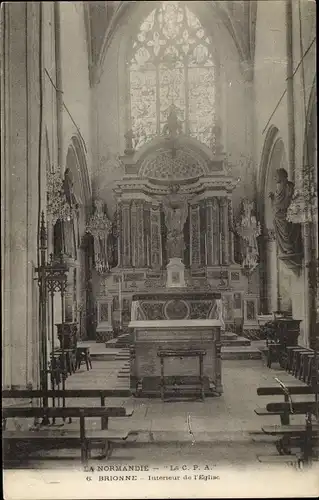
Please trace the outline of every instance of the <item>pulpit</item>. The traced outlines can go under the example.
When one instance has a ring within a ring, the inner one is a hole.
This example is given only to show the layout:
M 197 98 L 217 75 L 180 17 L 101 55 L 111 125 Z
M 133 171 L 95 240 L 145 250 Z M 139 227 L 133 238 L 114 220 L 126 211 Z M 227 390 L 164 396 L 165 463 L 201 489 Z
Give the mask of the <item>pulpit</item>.
M 165 387 L 165 395 L 175 394 L 177 390 L 181 393 L 195 393 L 199 390 L 201 397 L 205 395 L 218 395 L 222 394 L 221 371 L 221 359 L 220 355 L 221 345 L 220 337 L 221 321 L 219 317 L 219 309 L 220 294 L 211 292 L 197 292 L 185 289 L 168 289 L 142 293 L 133 295 L 131 327 L 134 331 L 134 340 L 132 348 L 131 371 L 131 389 L 141 396 L 162 396 Z

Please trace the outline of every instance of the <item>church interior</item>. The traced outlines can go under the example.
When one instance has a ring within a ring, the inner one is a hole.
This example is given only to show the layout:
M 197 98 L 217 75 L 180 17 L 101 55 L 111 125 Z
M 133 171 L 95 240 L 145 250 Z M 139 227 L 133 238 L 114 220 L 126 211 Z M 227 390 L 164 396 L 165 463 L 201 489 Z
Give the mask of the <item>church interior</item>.
M 42 468 L 47 455 L 68 456 L 67 442 L 76 449 L 69 460 L 93 460 L 96 448 L 106 459 L 137 463 L 151 456 L 166 461 L 180 450 L 185 459 L 219 460 L 226 464 L 313 464 L 318 459 L 319 313 L 317 179 L 316 4 L 313 0 L 167 1 L 7 2 L 1 6 L 1 125 L 2 365 L 3 431 L 10 464 L 18 468 L 26 449 L 26 463 Z

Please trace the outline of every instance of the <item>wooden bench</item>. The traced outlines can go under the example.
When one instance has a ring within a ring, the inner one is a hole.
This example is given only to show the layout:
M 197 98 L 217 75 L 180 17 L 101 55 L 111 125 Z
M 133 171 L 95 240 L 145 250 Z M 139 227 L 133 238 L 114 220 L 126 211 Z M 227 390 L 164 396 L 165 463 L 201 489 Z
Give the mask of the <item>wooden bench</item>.
M 56 446 L 58 442 L 62 443 L 64 447 L 68 448 L 81 447 L 81 460 L 83 464 L 87 463 L 90 453 L 90 443 L 102 441 L 104 450 L 103 456 L 106 457 L 110 452 L 112 442 L 116 440 L 126 440 L 129 434 L 129 431 L 98 429 L 90 430 L 86 430 L 85 425 L 85 419 L 91 417 L 96 417 L 107 418 L 112 417 L 127 416 L 125 408 L 119 407 L 97 407 L 39 408 L 31 408 L 11 407 L 2 409 L 2 414 L 4 419 L 11 418 L 61 418 L 74 417 L 80 419 L 80 426 L 79 430 L 63 428 L 37 428 L 25 430 L 10 430 L 4 429 L 3 434 L 4 444 L 17 443 L 44 443 Z
M 289 425 L 290 421 L 290 407 L 285 406 L 284 408 L 270 410 L 268 404 L 265 408 L 259 408 L 255 409 L 255 413 L 260 416 L 265 416 L 278 415 L 280 419 L 282 425 Z M 289 402 L 289 398 L 287 394 L 284 393 L 282 388 L 278 386 L 268 387 L 261 387 L 257 388 L 257 394 L 260 396 L 267 396 L 284 395 L 284 402 Z M 314 390 L 310 387 L 305 385 L 291 385 L 286 387 L 291 395 L 310 395 L 314 394 Z
M 290 456 L 294 452 L 300 463 L 302 461 L 307 463 L 311 460 L 318 458 L 317 454 L 319 447 L 318 436 L 319 438 L 319 425 L 312 423 L 311 419 L 307 419 L 305 425 L 283 425 L 265 426 L 261 428 L 266 435 L 276 436 L 280 436 L 280 440 L 275 444 L 280 455 L 285 457 Z M 265 461 L 267 457 L 263 457 L 263 461 Z M 272 460 L 272 456 L 270 456 L 271 462 Z
M 276 462 L 303 463 L 307 463 L 315 457 L 313 453 L 318 433 L 319 426 L 313 426 L 311 420 L 311 415 L 316 415 L 317 409 L 317 401 L 315 400 L 317 387 L 312 387 L 305 385 L 296 385 L 292 384 L 287 386 L 278 380 L 282 386 L 268 387 L 261 387 L 257 389 L 257 394 L 263 396 L 274 395 L 284 395 L 284 402 L 279 402 L 267 403 L 266 408 L 254 410 L 259 415 L 280 415 L 281 425 L 269 426 L 262 427 L 262 432 L 267 435 L 280 436 L 280 438 L 275 444 L 281 458 L 274 458 L 278 456 L 271 456 L 257 457 L 260 462 Z M 290 414 L 304 414 L 306 417 L 306 426 L 290 425 Z M 291 395 L 310 395 L 311 401 L 292 401 Z M 293 448 L 295 451 L 295 456 L 291 455 Z
M 56 407 L 56 401 L 62 398 L 63 407 L 65 407 L 65 402 L 67 399 L 82 398 L 86 398 L 99 399 L 101 407 L 105 407 L 105 399 L 117 397 L 122 398 L 131 397 L 132 393 L 129 389 L 87 389 L 47 390 L 49 391 L 24 389 L 20 390 L 11 389 L 2 391 L 2 399 L 41 399 L 43 402 L 42 406 L 49 406 L 48 401 L 52 398 L 52 407 Z M 101 416 L 101 429 L 108 429 L 108 416 Z M 131 416 L 133 413 L 133 409 L 127 409 L 126 416 Z M 56 417 L 52 417 L 54 422 Z M 65 420 L 65 416 L 61 418 Z
M 302 356 L 305 355 L 312 353 L 312 351 L 306 348 L 303 348 L 293 351 L 293 356 L 291 372 L 294 377 L 298 377 L 300 370 Z

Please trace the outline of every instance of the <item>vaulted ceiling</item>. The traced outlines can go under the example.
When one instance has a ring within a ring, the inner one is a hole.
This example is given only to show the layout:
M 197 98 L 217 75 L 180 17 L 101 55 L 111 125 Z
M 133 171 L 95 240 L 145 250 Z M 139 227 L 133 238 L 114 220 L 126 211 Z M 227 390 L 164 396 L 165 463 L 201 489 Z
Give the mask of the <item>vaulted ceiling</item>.
M 255 31 L 257 8 L 257 0 L 224 0 L 216 1 L 206 0 L 206 3 L 223 22 L 233 40 L 238 52 L 240 60 L 246 65 L 252 66 L 254 61 L 255 41 Z M 87 34 L 90 76 L 92 85 L 94 81 L 95 70 L 101 59 L 107 45 L 113 34 L 117 24 L 121 17 L 134 2 L 132 1 L 92 1 L 90 2 L 85 2 L 85 22 Z

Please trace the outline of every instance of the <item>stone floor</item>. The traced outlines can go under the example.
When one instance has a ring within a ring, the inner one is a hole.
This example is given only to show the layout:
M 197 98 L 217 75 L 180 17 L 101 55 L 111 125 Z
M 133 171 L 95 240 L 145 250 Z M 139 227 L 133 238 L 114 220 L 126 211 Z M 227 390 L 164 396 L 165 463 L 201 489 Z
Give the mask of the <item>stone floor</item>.
M 174 463 L 178 460 L 196 462 L 211 462 L 239 467 L 245 467 L 250 464 L 258 465 L 257 455 L 276 454 L 272 438 L 252 433 L 260 431 L 262 426 L 279 423 L 279 416 L 257 416 L 254 412 L 255 408 L 265 406 L 270 397 L 257 397 L 257 387 L 271 384 L 277 385 L 274 379 L 277 375 L 283 382 L 300 383 L 295 378 L 281 370 L 268 369 L 262 360 L 224 360 L 222 366 L 222 376 L 224 391 L 222 397 L 206 398 L 205 402 L 199 401 L 175 402 L 165 403 L 158 399 L 111 398 L 110 402 L 113 406 L 126 403 L 134 406 L 133 416 L 129 418 L 109 418 L 109 429 L 127 429 L 133 433 L 124 444 L 115 445 L 109 463 L 139 463 L 151 460 L 153 464 Z M 67 380 L 67 388 L 128 388 L 128 379 L 121 379 L 117 377 L 118 372 L 126 362 L 122 360 L 104 360 L 97 357 L 92 359 L 93 369 L 89 371 L 84 366 Z M 43 469 L 47 468 L 76 467 L 79 463 L 80 450 L 61 450 L 52 452 L 43 452 L 40 459 L 31 460 L 32 467 Z M 87 399 L 69 400 L 68 405 L 99 405 L 99 401 Z M 99 420 L 88 419 L 88 427 L 100 426 Z M 292 416 L 292 423 L 303 423 L 303 416 Z M 272 397 L 271 401 L 282 401 L 282 396 Z M 79 422 L 73 421 L 69 426 L 77 428 Z M 48 461 L 45 457 L 58 458 Z

